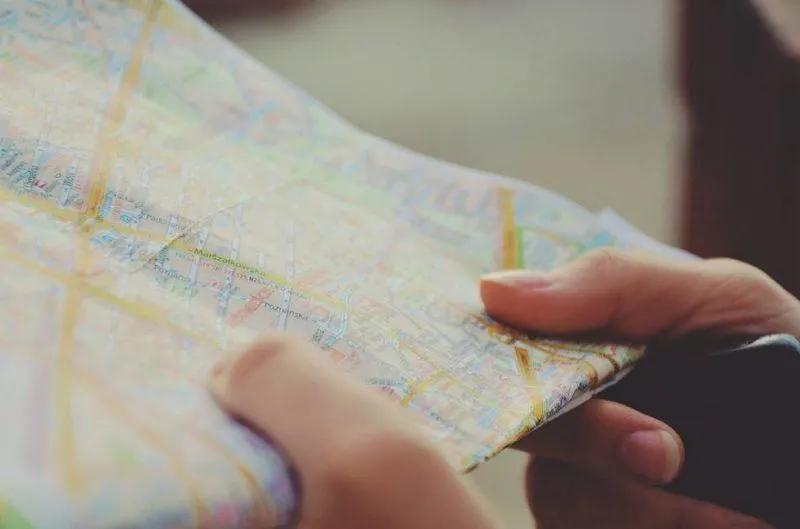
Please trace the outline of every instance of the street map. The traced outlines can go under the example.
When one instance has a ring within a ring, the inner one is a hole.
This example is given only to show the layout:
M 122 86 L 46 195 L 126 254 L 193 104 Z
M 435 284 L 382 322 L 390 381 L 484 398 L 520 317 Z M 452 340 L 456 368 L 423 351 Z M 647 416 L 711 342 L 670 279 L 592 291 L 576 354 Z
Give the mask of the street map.
M 483 314 L 476 286 L 482 273 L 504 268 L 553 269 L 597 247 L 632 245 L 591 212 L 547 191 L 430 159 L 361 132 L 222 38 L 179 3 L 167 0 L 5 0 L 0 7 L 0 419 L 0 528 L 205 528 L 274 527 L 286 522 L 297 500 L 278 451 L 219 411 L 205 389 L 206 374 L 224 352 L 241 348 L 266 331 L 286 331 L 305 336 L 335 363 L 406 408 L 462 471 L 472 468 L 608 382 L 641 356 L 641 348 L 536 339 L 504 328 Z

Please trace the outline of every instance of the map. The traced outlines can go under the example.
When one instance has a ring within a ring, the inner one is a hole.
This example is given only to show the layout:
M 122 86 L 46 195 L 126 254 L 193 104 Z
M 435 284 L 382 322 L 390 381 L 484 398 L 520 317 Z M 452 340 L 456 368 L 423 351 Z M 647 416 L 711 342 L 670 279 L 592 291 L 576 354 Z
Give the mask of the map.
M 339 366 L 405 406 L 462 471 L 472 468 L 611 380 L 640 357 L 642 349 L 606 344 L 580 344 L 537 339 L 504 328 L 483 314 L 476 286 L 481 274 L 501 268 L 553 269 L 594 248 L 630 244 L 591 212 L 544 190 L 430 159 L 361 132 L 233 46 L 178 3 L 167 0 L 6 0 L 0 8 L 0 365 L 2 435 L 0 439 L 0 528 L 276 527 L 286 522 L 297 502 L 278 452 L 217 409 L 205 389 L 206 374 L 225 351 L 243 347 L 265 331 L 287 331 L 305 336 Z

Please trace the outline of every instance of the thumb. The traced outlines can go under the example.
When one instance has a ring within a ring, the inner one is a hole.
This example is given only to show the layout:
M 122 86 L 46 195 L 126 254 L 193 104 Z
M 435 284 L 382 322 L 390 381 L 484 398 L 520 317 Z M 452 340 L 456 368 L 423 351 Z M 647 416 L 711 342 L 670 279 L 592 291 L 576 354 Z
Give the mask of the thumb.
M 484 277 L 481 283 L 481 293 L 487 312 L 494 318 L 518 329 L 549 334 L 568 334 L 599 332 L 634 340 L 676 337 L 696 332 L 733 335 L 783 332 L 800 335 L 800 302 L 761 271 L 747 264 L 726 259 L 687 262 L 659 260 L 650 256 L 624 253 L 613 250 L 599 250 L 590 253 L 563 268 L 544 274 L 533 271 L 519 270 L 495 273 Z

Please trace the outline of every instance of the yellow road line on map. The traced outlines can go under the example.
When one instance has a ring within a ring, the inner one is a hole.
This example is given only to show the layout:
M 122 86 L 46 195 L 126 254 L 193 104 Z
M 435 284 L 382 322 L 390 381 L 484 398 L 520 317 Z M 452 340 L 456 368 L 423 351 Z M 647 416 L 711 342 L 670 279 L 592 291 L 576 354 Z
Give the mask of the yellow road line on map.
M 513 269 L 517 267 L 517 254 L 518 250 L 515 224 L 514 195 L 510 189 L 504 188 L 498 189 L 502 222 L 502 245 L 503 267 L 506 269 Z
M 153 409 L 148 412 L 168 422 L 177 423 L 196 440 L 203 444 L 229 462 L 242 479 L 253 500 L 253 517 L 252 522 L 254 527 L 270 527 L 276 524 L 277 511 L 274 505 L 264 493 L 255 474 L 248 469 L 236 456 L 225 447 L 195 428 L 192 424 L 157 409 Z M 113 394 L 113 390 L 109 390 L 104 382 L 87 373 L 78 373 L 82 379 L 91 383 L 95 390 L 103 393 L 101 402 L 105 403 L 119 398 Z
M 575 364 L 577 360 L 560 356 L 558 350 L 548 349 L 541 345 L 541 340 L 531 339 L 523 333 L 511 329 L 505 328 L 499 324 L 491 322 L 482 315 L 478 313 L 471 313 L 468 315 L 480 324 L 486 326 L 488 333 L 496 339 L 505 345 L 512 345 L 515 343 L 520 343 L 539 350 L 541 352 L 548 355 L 548 359 L 554 363 L 563 364 Z M 513 341 L 502 341 L 497 338 L 497 334 L 504 334 L 511 337 Z
M 121 223 L 96 218 L 92 231 L 104 228 L 114 230 L 118 234 L 160 243 L 165 247 L 173 248 L 217 264 L 221 267 L 234 269 L 266 281 L 274 282 L 284 287 L 291 287 L 296 293 L 306 297 L 311 300 L 317 301 L 338 309 L 346 309 L 346 304 L 341 301 L 294 284 L 278 274 L 273 273 L 255 266 L 246 264 L 212 252 L 206 252 L 184 242 L 184 238 L 192 232 L 189 231 L 170 240 L 148 232 L 134 229 Z M 50 207 L 48 212 L 65 220 L 74 220 L 59 213 L 57 207 Z M 16 196 L 9 194 L 9 200 Z M 41 208 L 43 212 L 46 208 Z
M 226 460 L 233 467 L 243 480 L 253 500 L 253 515 L 250 522 L 253 527 L 274 527 L 277 523 L 277 508 L 268 496 L 264 493 L 256 475 L 245 467 L 243 463 L 228 449 L 194 428 L 192 424 L 172 417 L 171 420 L 180 424 L 184 430 L 193 434 L 195 438 Z M 156 409 L 156 414 L 160 413 Z
M 86 218 L 95 218 L 103 201 L 111 171 L 111 162 L 114 152 L 120 127 L 124 121 L 127 110 L 131 97 L 140 77 L 144 56 L 151 38 L 161 5 L 161 1 L 152 1 L 139 35 L 133 47 L 128 65 L 121 79 L 121 86 L 112 99 L 104 124 L 99 134 L 99 143 L 96 150 L 98 161 L 94 172 L 90 180 L 91 186 L 85 213 Z
M 108 165 L 110 164 L 110 147 L 114 145 L 114 137 L 118 131 L 122 120 L 122 114 L 117 123 L 113 105 L 109 117 L 112 122 L 108 128 L 113 129 L 113 134 L 109 134 L 109 130 L 102 133 L 104 138 L 108 137 L 107 141 L 108 145 L 101 145 L 105 149 L 99 149 L 98 153 L 100 160 L 97 170 L 92 180 L 92 185 L 89 198 L 85 212 L 84 218 L 91 218 L 96 217 L 100 206 L 103 202 L 105 193 L 107 188 L 107 181 L 110 173 Z M 89 286 L 81 282 L 76 277 L 71 284 L 72 289 L 77 290 L 77 285 Z M 409 350 L 422 359 L 431 362 L 428 358 L 421 353 L 406 346 Z M 153 3 L 151 6 L 150 14 L 155 21 L 155 13 L 158 9 L 158 4 Z M 132 84 L 128 84 L 124 82 L 120 94 L 126 91 L 124 90 L 132 91 Z M 77 310 L 79 307 L 79 302 L 72 302 L 74 305 L 75 318 L 77 321 Z M 512 210 L 511 221 L 512 228 L 510 231 L 513 237 L 514 232 L 513 227 L 513 203 L 511 203 Z M 124 301 L 99 289 L 97 290 L 119 301 Z M 140 48 L 137 43 L 137 47 L 134 51 L 135 53 L 137 48 L 143 55 L 145 47 Z M 511 246 L 516 254 L 516 245 L 513 240 Z M 124 110 L 125 105 L 115 107 Z M 448 372 L 443 375 L 452 377 Z M 133 308 L 139 307 L 135 303 Z M 87 256 L 80 260 L 81 261 L 89 257 Z M 148 21 L 152 18 L 148 15 Z M 516 263 L 516 257 L 512 262 Z M 84 248 L 89 245 L 84 244 Z M 77 292 L 74 297 L 78 297 Z M 126 76 L 123 81 L 127 78 L 127 73 Z M 72 329 L 73 334 L 75 329 Z
M 190 331 L 171 322 L 169 316 L 152 306 L 123 299 L 72 275 L 59 272 L 51 268 L 13 252 L 0 248 L 0 254 L 6 259 L 17 262 L 37 272 L 61 283 L 74 286 L 75 290 L 79 290 L 88 295 L 111 304 L 127 313 L 157 324 L 160 326 L 188 337 L 195 341 L 215 347 L 222 347 L 219 343 L 204 335 Z
M 103 228 L 115 230 L 119 234 L 161 243 L 165 246 L 171 247 L 218 264 L 222 267 L 226 267 L 245 272 L 266 281 L 270 281 L 285 287 L 290 287 L 297 293 L 310 299 L 340 310 L 347 310 L 369 316 L 366 312 L 355 311 L 345 303 L 326 295 L 296 285 L 279 275 L 254 266 L 245 264 L 211 252 L 199 253 L 197 248 L 185 243 L 182 236 L 169 240 L 145 231 L 136 230 L 124 224 L 110 221 L 97 219 L 92 228 L 92 232 Z M 46 200 L 32 196 L 19 196 L 0 188 L 0 201 L 11 202 L 15 201 L 66 221 L 73 221 L 78 218 L 78 214 L 61 208 Z M 219 263 L 214 258 L 220 258 Z
M 62 473 L 70 491 L 78 491 L 83 485 L 75 458 L 72 413 L 71 384 L 72 360 L 74 349 L 74 342 L 79 304 L 81 296 L 79 290 L 68 287 L 61 323 L 59 335 L 57 365 L 57 375 L 55 379 L 57 400 L 56 405 L 59 430 L 59 442 L 56 448 Z
M 439 371 L 427 377 L 414 382 L 410 386 L 406 394 L 401 401 L 401 407 L 405 408 L 409 406 L 412 400 L 418 395 L 425 392 L 428 389 L 436 382 L 446 376 L 446 372 L 442 371 Z
M 152 322 L 189 337 L 194 340 L 221 349 L 223 345 L 205 335 L 190 331 L 171 322 L 169 316 L 152 306 L 123 299 L 72 275 L 65 274 L 15 253 L 8 251 L 0 251 L 6 257 L 54 279 L 66 283 L 71 282 L 82 289 L 84 293 L 108 302 L 130 314 Z M 404 340 L 400 340 L 398 347 L 406 350 L 435 370 L 441 372 L 442 376 L 449 379 L 477 401 L 488 406 L 497 407 L 497 403 L 490 401 L 453 375 L 440 367 L 426 355 L 411 346 Z M 382 326 L 383 322 L 375 318 L 368 313 L 348 307 L 343 303 L 335 300 L 330 301 L 348 309 L 351 313 L 360 314 L 377 325 Z M 330 299 L 320 294 L 299 291 L 307 295 L 311 294 L 319 300 L 326 301 Z M 279 278 L 281 283 L 288 284 L 286 280 Z M 390 332 L 397 330 L 389 328 Z
M 11 260 L 18 262 L 44 275 L 61 282 L 74 284 L 76 288 L 80 289 L 86 294 L 110 303 L 128 313 L 189 337 L 196 341 L 218 348 L 222 348 L 221 344 L 202 334 L 190 331 L 171 322 L 168 315 L 151 306 L 123 299 L 72 275 L 65 274 L 13 252 L 6 250 L 0 250 L 0 254 Z M 487 405 L 497 405 L 488 401 L 483 397 L 440 367 L 427 356 L 408 344 L 404 339 L 397 346 L 411 353 L 432 368 L 440 372 L 442 377 L 449 378 L 479 401 Z M 366 312 L 364 316 L 370 316 Z
M 196 527 L 208 527 L 209 512 L 198 487 L 194 482 L 181 461 L 180 454 L 180 446 L 174 446 L 164 439 L 151 427 L 137 417 L 118 396 L 108 391 L 104 391 L 99 387 L 92 377 L 84 376 L 82 378 L 93 391 L 101 396 L 103 404 L 114 412 L 117 417 L 122 417 L 126 422 L 134 427 L 145 439 L 150 444 L 161 451 L 173 473 L 185 488 L 191 500 L 193 507 L 193 517 L 192 524 Z
M 586 361 L 565 356 L 563 356 L 560 349 L 552 346 L 548 346 L 544 344 L 543 340 L 531 339 L 527 339 L 520 342 L 538 351 L 547 355 L 547 361 L 551 363 L 562 365 L 572 365 L 579 364 Z
M 55 216 L 61 220 L 70 221 L 78 220 L 79 216 L 78 212 L 61 208 L 58 204 L 36 196 L 30 195 L 18 195 L 4 188 L 0 188 L 0 202 L 10 202 L 17 203 L 35 210 Z
M 144 304 L 139 304 L 122 299 L 88 283 L 72 275 L 62 273 L 18 254 L 5 249 L 0 249 L 0 255 L 8 259 L 24 265 L 34 271 L 58 281 L 73 284 L 74 290 L 81 290 L 86 294 L 109 302 L 131 314 L 184 334 L 196 340 L 221 348 L 221 345 L 206 336 L 190 332 L 185 329 L 170 322 L 168 317 L 157 310 Z M 488 401 L 455 377 L 450 373 L 440 369 L 427 357 L 404 342 L 399 345 L 407 350 L 435 369 L 439 369 L 436 377 L 450 379 L 474 398 L 485 405 L 497 407 L 497 404 Z M 251 474 L 246 478 L 248 484 L 252 484 L 254 497 L 263 497 L 256 479 Z M 417 395 L 426 388 L 419 385 L 416 391 Z M 68 443 L 61 446 L 72 447 Z M 236 466 L 246 472 L 243 467 Z
M 15 253 L 0 249 L 0 254 L 7 259 L 20 263 L 41 274 L 63 283 L 76 283 L 70 291 L 76 293 L 80 291 L 84 293 L 111 303 L 131 314 L 142 318 L 216 347 L 222 346 L 205 336 L 190 332 L 170 322 L 168 316 L 151 307 L 124 300 L 99 288 L 86 283 L 72 275 L 61 273 Z M 270 512 L 275 517 L 275 511 L 266 500 L 254 475 L 247 470 L 232 454 L 222 447 L 217 445 L 216 451 L 223 454 L 240 474 L 244 480 L 254 499 L 254 508 L 257 521 L 267 522 L 270 518 Z M 62 461 L 71 461 L 68 450 L 74 448 L 72 444 L 72 436 L 68 436 L 59 448 Z M 76 468 L 71 466 L 65 469 L 68 483 L 74 486 L 80 486 L 80 478 Z M 74 331 L 75 323 L 70 321 L 64 326 Z M 211 439 L 203 437 L 202 441 L 209 445 L 215 445 Z M 77 310 L 64 315 L 69 318 L 77 316 Z M 70 365 L 70 373 L 76 372 Z M 95 380 L 94 385 L 100 385 Z M 102 399 L 107 403 L 109 399 Z M 63 334 L 62 340 L 66 338 Z M 86 378 L 87 374 L 81 377 Z
M 398 344 L 398 348 L 404 348 L 437 372 L 435 374 L 441 374 L 441 377 L 447 378 L 457 386 L 479 402 L 487 406 L 493 407 L 497 407 L 499 403 L 491 402 L 468 385 L 454 376 L 453 374 L 437 365 L 437 364 L 425 355 L 407 344 L 404 340 L 400 340 Z M 417 394 L 421 391 L 417 389 L 415 393 Z
M 253 518 L 250 522 L 253 527 L 272 527 L 276 525 L 277 510 L 267 495 L 263 491 L 255 474 L 246 468 L 244 464 L 230 451 L 225 447 L 195 428 L 192 424 L 176 417 L 170 416 L 158 410 L 154 410 L 154 415 L 160 415 L 172 422 L 180 424 L 183 429 L 188 432 L 197 440 L 222 457 L 233 467 L 243 480 L 253 499 Z
M 528 351 L 520 347 L 515 347 L 515 359 L 519 372 L 523 379 L 531 385 L 535 382 Z
M 150 306 L 125 300 L 74 277 L 62 274 L 50 268 L 12 253 L 3 251 L 12 259 L 62 282 L 76 282 L 84 292 L 106 301 L 131 314 L 184 334 L 199 342 L 220 348 L 223 346 L 205 335 L 189 331 L 170 322 L 169 317 Z M 309 298 L 342 310 L 361 315 L 377 324 L 382 323 L 367 312 L 354 309 L 343 302 L 322 294 L 293 285 L 283 277 L 243 263 L 233 262 L 226 258 L 226 262 L 219 265 L 241 270 L 265 280 L 291 287 L 296 292 Z M 404 341 L 399 345 L 434 369 L 443 372 L 442 376 L 448 378 L 475 399 L 485 405 L 496 406 L 451 374 L 445 371 L 426 355 L 412 347 Z M 147 232 L 137 231 L 119 223 L 99 220 L 91 227 L 92 231 L 105 227 L 126 235 L 157 241 L 163 240 Z M 61 208 L 47 206 L 39 199 L 29 201 L 29 205 L 65 220 L 72 220 Z M 184 243 L 180 237 L 172 241 L 164 241 L 165 245 L 177 248 L 193 255 L 199 256 L 195 248 Z M 4 195 L 0 189 L 0 199 L 12 200 L 20 198 L 15 195 L 8 193 Z M 80 239 L 81 243 L 88 244 L 87 239 Z M 212 262 L 215 254 L 209 254 Z
M 583 366 L 586 370 L 592 386 L 596 386 L 599 381 L 599 374 L 596 368 L 591 363 L 584 359 L 572 360 L 574 359 L 568 359 L 570 364 Z M 553 347 L 547 346 L 539 342 L 536 347 L 546 353 L 554 356 L 559 354 L 557 349 Z
M 537 378 L 532 369 L 529 352 L 523 348 L 519 347 L 514 347 L 515 353 L 515 357 L 518 369 L 523 380 L 526 383 L 530 393 L 532 404 L 532 410 L 533 420 L 537 423 L 543 418 L 545 411 L 539 384 L 537 382 Z
M 611 353 L 597 347 L 584 347 L 567 344 L 559 344 L 556 346 L 561 350 L 578 353 L 586 353 L 602 357 L 611 364 L 615 372 L 619 371 L 621 368 L 615 356 Z
M 57 449 L 62 470 L 70 492 L 78 491 L 82 486 L 75 459 L 70 380 L 75 341 L 75 331 L 84 290 L 78 288 L 80 275 L 87 269 L 91 255 L 88 239 L 80 238 L 74 280 L 67 282 L 67 294 L 63 305 L 57 362 L 56 392 L 60 433 L 60 442 Z M 104 198 L 110 173 L 113 150 L 131 95 L 140 75 L 143 58 L 152 33 L 152 29 L 161 3 L 152 3 L 138 38 L 133 47 L 130 60 L 121 80 L 121 87 L 111 101 L 108 113 L 99 134 L 99 141 L 96 151 L 97 162 L 91 180 L 91 187 L 86 209 L 81 220 L 94 219 Z M 92 226 L 82 223 L 81 227 L 91 232 Z

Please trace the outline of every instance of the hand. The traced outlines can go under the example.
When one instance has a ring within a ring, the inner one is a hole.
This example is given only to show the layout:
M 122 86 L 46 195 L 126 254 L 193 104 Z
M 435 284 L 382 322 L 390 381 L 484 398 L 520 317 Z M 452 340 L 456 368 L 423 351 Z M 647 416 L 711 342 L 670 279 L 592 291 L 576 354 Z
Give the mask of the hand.
M 232 414 L 279 443 L 299 473 L 302 502 L 299 525 L 300 529 L 413 529 L 430 528 L 453 529 L 492 529 L 497 527 L 478 496 L 416 428 L 405 411 L 389 400 L 340 373 L 308 342 L 277 335 L 255 345 L 239 357 L 223 363 L 215 371 L 211 385 L 216 400 Z
M 608 251 L 598 251 L 546 276 L 525 271 L 495 274 L 482 281 L 481 293 L 488 312 L 497 319 L 522 330 L 552 334 L 602 333 L 611 337 L 642 341 L 675 339 L 696 333 L 715 336 L 783 332 L 800 336 L 800 303 L 763 273 L 750 266 L 730 260 L 713 260 L 693 262 L 669 262 Z M 540 529 L 568 528 L 572 529 L 591 528 L 709 529 L 767 527 L 763 523 L 715 506 L 673 495 L 647 485 L 667 483 L 676 477 L 682 463 L 683 449 L 678 435 L 668 425 L 616 403 L 595 399 L 523 439 L 519 447 L 537 456 L 528 472 L 528 498 Z

